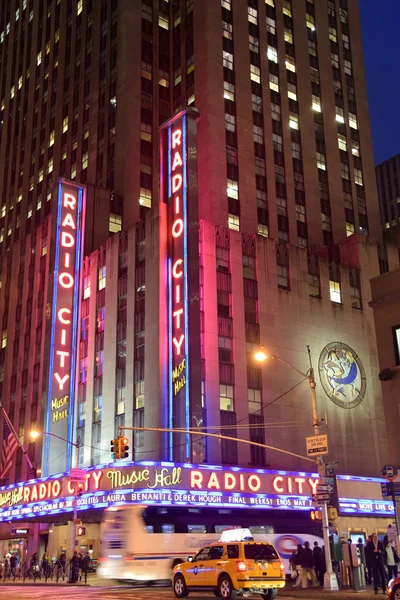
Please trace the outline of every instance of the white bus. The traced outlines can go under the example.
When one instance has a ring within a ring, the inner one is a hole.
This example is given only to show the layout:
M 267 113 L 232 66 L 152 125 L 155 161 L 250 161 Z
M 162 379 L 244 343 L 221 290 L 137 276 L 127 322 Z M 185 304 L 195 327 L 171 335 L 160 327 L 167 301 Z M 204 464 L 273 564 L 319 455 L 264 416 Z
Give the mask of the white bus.
M 144 583 L 170 581 L 173 567 L 177 564 L 186 560 L 204 546 L 219 539 L 223 530 L 238 527 L 237 519 L 230 519 L 225 516 L 221 524 L 216 524 L 211 527 L 197 524 L 182 526 L 182 520 L 176 514 L 171 518 L 172 511 L 166 508 L 161 515 L 164 522 L 161 527 L 155 527 L 156 518 L 144 517 L 147 511 L 145 506 L 123 506 L 116 508 L 110 508 L 105 511 L 105 518 L 102 526 L 101 555 L 97 573 L 100 577 L 128 582 L 140 582 Z M 289 559 L 298 544 L 309 540 L 311 548 L 316 540 L 322 548 L 323 542 L 322 538 L 310 534 L 294 533 L 259 533 L 265 530 L 270 531 L 271 527 L 250 525 L 249 528 L 256 541 L 268 541 L 275 546 L 283 560 L 286 573 L 289 573 Z M 242 523 L 247 522 L 244 514 L 249 512 L 240 510 Z M 183 529 L 187 532 L 176 532 Z M 161 528 L 159 533 L 154 531 Z M 192 522 L 196 521 L 192 516 Z

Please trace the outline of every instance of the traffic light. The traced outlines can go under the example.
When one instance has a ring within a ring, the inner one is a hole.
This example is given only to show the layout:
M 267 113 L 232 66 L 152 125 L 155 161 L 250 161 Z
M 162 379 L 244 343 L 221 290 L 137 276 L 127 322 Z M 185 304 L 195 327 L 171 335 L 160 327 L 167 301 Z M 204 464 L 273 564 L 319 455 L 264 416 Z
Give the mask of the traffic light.
M 110 445 L 111 443 L 111 458 L 114 459 L 118 459 L 119 457 L 119 451 L 120 447 L 119 438 L 117 438 L 112 440 L 111 439 Z
M 77 497 L 81 497 L 84 491 L 84 484 L 82 483 L 77 483 L 76 491 L 76 495 Z
M 127 458 L 129 455 L 129 444 L 128 446 L 129 440 L 125 437 L 121 437 L 120 440 L 120 458 Z
M 318 520 L 318 521 L 322 520 L 322 514 L 321 509 L 314 509 L 310 511 L 310 516 L 311 520 Z

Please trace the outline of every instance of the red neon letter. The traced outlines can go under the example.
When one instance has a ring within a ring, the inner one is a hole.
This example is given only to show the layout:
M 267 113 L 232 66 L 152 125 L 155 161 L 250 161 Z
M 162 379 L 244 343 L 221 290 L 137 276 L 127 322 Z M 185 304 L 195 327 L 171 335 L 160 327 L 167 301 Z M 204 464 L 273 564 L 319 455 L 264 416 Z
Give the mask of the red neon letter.
M 64 375 L 64 376 L 62 379 L 57 372 L 56 374 L 55 372 L 54 377 L 55 377 L 59 384 L 59 389 L 62 390 L 64 389 L 64 382 L 65 384 L 69 377 L 69 374 Z
M 248 485 L 251 490 L 251 491 L 256 492 L 260 489 L 261 485 L 261 481 L 259 477 L 256 475 L 251 475 L 248 480 Z
M 172 177 L 172 191 L 173 193 L 178 192 L 182 185 L 182 176 L 179 174 L 177 174 Z
M 76 199 L 73 195 L 66 193 L 64 193 L 64 197 L 63 202 L 64 207 L 69 208 L 72 210 L 74 210 L 75 209 Z
M 278 485 L 282 483 L 283 483 L 284 479 L 282 478 L 284 477 L 278 476 L 274 478 L 273 482 L 273 486 L 276 492 L 281 493 L 285 492 L 284 491 L 284 488 Z
M 176 129 L 172 134 L 172 149 L 174 149 L 177 145 L 181 145 L 181 137 L 182 133 L 181 129 Z
M 183 230 L 183 220 L 181 219 L 177 219 L 173 224 L 172 229 L 172 233 L 173 237 L 177 238 L 178 237 L 182 234 Z
M 174 264 L 172 270 L 172 274 L 174 278 L 178 278 L 182 277 L 183 273 L 183 270 L 178 271 L 178 267 L 183 263 L 183 259 L 178 259 Z
M 176 318 L 176 327 L 178 330 L 181 326 L 181 322 L 180 324 L 181 318 L 180 320 L 180 315 L 183 314 L 183 310 L 182 308 L 173 312 L 173 317 Z
M 190 486 L 191 488 L 195 488 L 202 489 L 202 485 L 203 477 L 202 473 L 200 471 L 192 470 L 190 473 Z
M 70 247 L 74 246 L 75 242 L 75 238 L 69 233 L 64 231 L 61 234 L 61 245 L 64 247 Z
M 60 366 L 63 367 L 65 366 L 65 358 L 68 357 L 69 357 L 69 352 L 57 350 L 56 354 L 60 356 Z
M 71 321 L 63 317 L 65 313 L 70 315 L 71 314 L 71 310 L 67 308 L 62 308 L 58 311 L 57 315 L 60 322 L 64 324 L 70 324 L 71 322 Z
M 67 213 L 61 225 L 63 227 L 70 227 L 75 230 L 76 228 L 75 223 L 71 214 L 69 213 Z
M 176 151 L 174 155 L 172 167 L 172 171 L 174 171 L 177 166 L 182 166 L 182 160 L 179 151 Z
M 61 273 L 59 277 L 59 284 L 63 287 L 67 289 L 72 287 L 74 284 L 74 279 L 71 274 L 67 273 Z
M 176 349 L 176 354 L 179 356 L 181 353 L 181 347 L 183 343 L 184 339 L 184 335 L 182 333 L 179 341 L 174 337 L 172 341 Z

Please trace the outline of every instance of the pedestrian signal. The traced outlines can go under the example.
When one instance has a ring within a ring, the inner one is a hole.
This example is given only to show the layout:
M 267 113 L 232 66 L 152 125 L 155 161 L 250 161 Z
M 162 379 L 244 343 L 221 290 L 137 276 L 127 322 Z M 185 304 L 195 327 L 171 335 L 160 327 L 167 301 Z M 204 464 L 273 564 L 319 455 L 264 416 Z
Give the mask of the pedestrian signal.
M 338 517 L 337 509 L 334 507 L 328 507 L 328 520 L 331 521 L 335 521 Z
M 76 532 L 77 536 L 84 536 L 86 531 L 85 527 L 78 527 Z
M 320 509 L 314 509 L 310 511 L 310 516 L 311 520 L 319 521 L 322 520 L 322 513 Z

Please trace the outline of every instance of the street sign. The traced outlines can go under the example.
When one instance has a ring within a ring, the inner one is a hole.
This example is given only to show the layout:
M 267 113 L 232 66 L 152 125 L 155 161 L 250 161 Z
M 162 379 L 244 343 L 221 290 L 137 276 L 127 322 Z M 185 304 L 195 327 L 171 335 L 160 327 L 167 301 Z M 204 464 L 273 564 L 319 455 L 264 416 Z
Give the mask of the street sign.
M 337 461 L 329 461 L 324 464 L 325 470 L 325 475 L 328 476 L 332 476 L 336 474 L 339 467 L 339 462 Z
M 319 435 L 306 438 L 307 454 L 309 456 L 313 456 L 323 454 L 328 454 L 328 438 L 326 434 Z
M 384 498 L 388 497 L 392 498 L 392 485 L 393 487 L 394 493 L 396 498 L 400 498 L 400 482 L 393 482 L 391 483 L 382 483 L 381 486 L 382 495 Z
M 318 484 L 317 487 L 317 493 L 330 493 L 332 492 L 334 488 L 330 485 L 322 484 Z
M 393 465 L 385 465 L 382 470 L 382 473 L 384 477 L 390 481 L 391 481 L 396 478 L 397 474 L 397 467 Z
M 85 483 L 87 478 L 87 473 L 84 469 L 71 468 L 70 471 L 69 478 L 71 482 L 81 483 Z
M 330 497 L 330 494 L 319 494 L 319 493 L 312 496 L 313 501 L 318 502 L 320 502 L 329 501 Z

